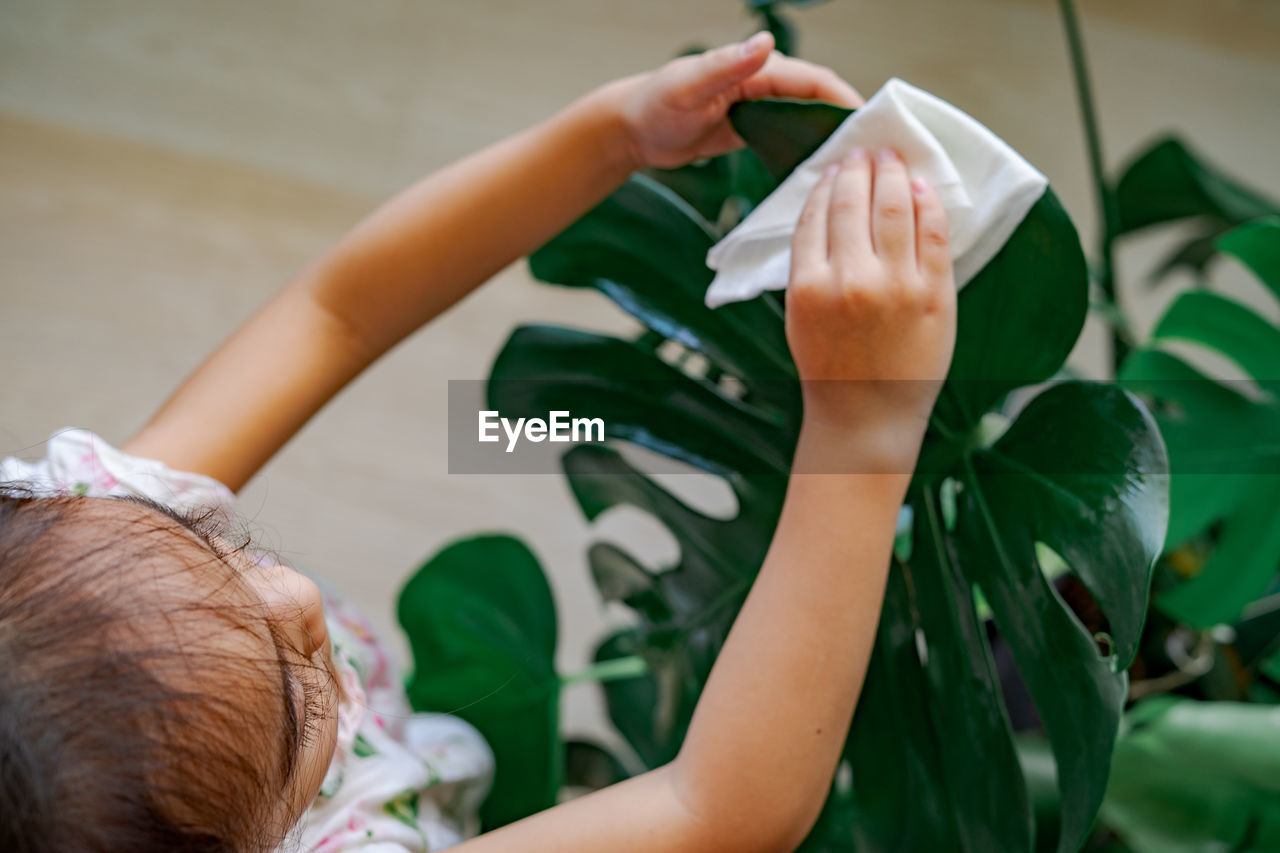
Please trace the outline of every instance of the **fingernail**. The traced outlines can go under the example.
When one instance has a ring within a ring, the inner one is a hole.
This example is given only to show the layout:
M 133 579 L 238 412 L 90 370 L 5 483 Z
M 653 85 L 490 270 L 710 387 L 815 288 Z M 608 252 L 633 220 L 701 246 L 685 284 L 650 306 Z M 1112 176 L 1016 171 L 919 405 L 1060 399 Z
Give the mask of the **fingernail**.
M 901 160 L 898 154 L 894 149 L 886 148 L 879 151 L 878 159 L 884 163 L 890 163 Z
M 848 162 L 858 162 L 864 160 L 867 154 L 866 149 L 860 146 L 852 149 L 846 154 L 845 159 Z
M 839 170 L 839 164 L 830 164 L 825 168 L 823 173 L 824 177 L 831 177 L 837 174 Z
M 916 177 L 911 180 L 911 186 L 913 191 L 918 194 L 924 194 L 928 189 L 928 183 L 922 178 Z
M 753 56 L 769 37 L 767 31 L 762 31 L 755 34 L 741 44 L 741 55 L 744 57 Z

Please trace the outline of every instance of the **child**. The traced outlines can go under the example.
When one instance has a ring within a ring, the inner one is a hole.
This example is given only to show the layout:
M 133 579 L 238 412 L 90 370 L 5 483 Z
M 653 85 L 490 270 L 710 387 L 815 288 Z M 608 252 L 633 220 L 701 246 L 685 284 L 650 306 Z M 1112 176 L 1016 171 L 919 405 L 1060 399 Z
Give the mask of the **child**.
M 412 715 L 362 621 L 305 577 L 234 540 L 231 511 L 234 493 L 331 397 L 377 357 L 509 263 L 545 242 L 643 166 L 672 167 L 741 146 L 725 115 L 736 100 L 775 96 L 858 104 L 858 94 L 830 71 L 773 53 L 768 34 L 606 85 L 546 122 L 432 175 L 382 207 L 279 294 L 198 369 L 139 434 L 117 450 L 83 430 L 55 435 L 44 461 L 0 465 L 0 663 L 0 849 L 8 851 L 253 851 L 275 849 L 432 851 L 470 838 L 491 771 L 491 755 L 474 730 L 450 716 Z M 791 849 L 805 836 L 824 801 L 867 666 L 900 505 L 953 344 L 955 302 L 945 217 L 931 188 L 910 178 L 895 153 L 854 151 L 816 185 L 795 233 L 785 329 L 804 387 L 805 417 L 794 465 L 794 474 L 772 547 L 708 682 L 680 754 L 669 765 L 462 844 L 467 853 L 558 851 L 773 851 Z

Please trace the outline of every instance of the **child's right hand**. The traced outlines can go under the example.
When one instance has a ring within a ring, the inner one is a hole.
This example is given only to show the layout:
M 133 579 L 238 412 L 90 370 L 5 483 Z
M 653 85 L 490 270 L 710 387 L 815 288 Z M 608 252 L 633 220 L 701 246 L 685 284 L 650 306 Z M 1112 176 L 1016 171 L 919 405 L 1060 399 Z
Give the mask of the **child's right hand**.
M 956 297 L 945 213 L 934 191 L 921 180 L 910 181 L 903 161 L 891 150 L 874 155 L 855 149 L 836 167 L 830 168 L 811 193 L 793 237 L 791 281 L 787 293 L 786 334 L 803 383 L 805 412 L 801 447 L 820 444 L 824 470 L 911 474 L 935 399 L 950 366 L 955 334 Z

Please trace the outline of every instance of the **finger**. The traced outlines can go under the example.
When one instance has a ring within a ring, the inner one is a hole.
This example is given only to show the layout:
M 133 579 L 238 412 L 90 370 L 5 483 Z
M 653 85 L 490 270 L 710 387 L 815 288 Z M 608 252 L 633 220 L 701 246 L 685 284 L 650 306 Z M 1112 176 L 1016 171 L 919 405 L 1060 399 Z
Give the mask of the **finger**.
M 834 181 L 829 211 L 828 236 L 831 260 L 838 270 L 854 270 L 872 253 L 871 221 L 872 176 L 871 165 L 867 152 L 861 148 L 854 148 L 844 159 Z
M 915 200 L 916 222 L 916 255 L 918 267 L 925 275 L 926 285 L 947 280 L 952 261 L 950 252 L 948 222 L 940 200 L 930 185 L 920 177 L 911 180 L 911 188 Z
M 671 90 L 676 97 L 691 105 L 704 103 L 729 88 L 738 85 L 761 69 L 768 60 L 774 44 L 773 37 L 769 32 L 760 32 L 743 42 L 724 46 L 704 53 L 687 61 L 678 60 L 672 65 L 678 71 L 671 83 Z
M 792 280 L 805 280 L 808 274 L 827 268 L 828 260 L 828 209 L 837 166 L 830 166 L 812 190 L 800 214 L 792 240 Z
M 877 256 L 887 265 L 901 269 L 915 268 L 915 242 L 913 202 L 905 166 L 900 157 L 891 148 L 880 151 L 875 162 L 872 195 L 872 238 Z
M 774 53 L 761 69 L 742 83 L 741 96 L 745 100 L 775 97 L 824 101 L 842 106 L 855 108 L 863 105 L 864 99 L 853 87 L 828 68 Z

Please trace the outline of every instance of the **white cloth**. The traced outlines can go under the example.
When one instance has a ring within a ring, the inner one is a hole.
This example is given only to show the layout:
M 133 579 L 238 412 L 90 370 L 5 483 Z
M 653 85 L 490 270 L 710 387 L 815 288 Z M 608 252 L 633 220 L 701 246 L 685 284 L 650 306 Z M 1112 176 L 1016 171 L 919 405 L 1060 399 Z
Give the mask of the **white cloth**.
M 706 294 L 708 308 L 753 298 L 766 290 L 784 290 L 790 277 L 790 242 L 800 212 L 827 165 L 839 162 L 845 153 L 860 145 L 871 152 L 891 147 L 901 154 L 912 176 L 927 179 L 939 196 L 947 214 L 956 284 L 963 287 L 998 252 L 1046 189 L 1047 178 L 987 128 L 952 105 L 895 77 L 838 127 L 824 143 L 773 191 L 751 214 L 708 252 L 707 265 L 718 272 Z

